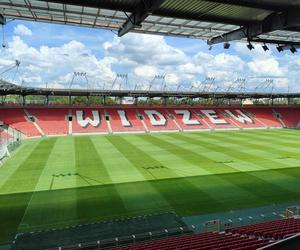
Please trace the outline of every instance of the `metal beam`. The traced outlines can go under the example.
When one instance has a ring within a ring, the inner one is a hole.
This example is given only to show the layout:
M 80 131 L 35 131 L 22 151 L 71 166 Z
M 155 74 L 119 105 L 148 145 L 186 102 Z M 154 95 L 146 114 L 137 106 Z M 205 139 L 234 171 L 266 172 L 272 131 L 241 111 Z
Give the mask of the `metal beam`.
M 113 1 L 93 0 L 86 1 L 78 0 L 52 0 L 48 2 L 51 2 L 63 4 L 67 4 L 81 6 L 90 7 L 94 8 L 107 9 L 119 11 L 133 12 L 133 11 L 137 6 L 137 4 L 141 1 L 139 0 L 133 0 L 129 1 L 129 3 L 126 1 Z
M 251 42 L 263 43 L 267 44 L 284 45 L 292 46 L 296 47 L 300 46 L 300 42 L 298 42 L 283 40 L 267 39 L 256 38 L 254 39 L 250 39 Z
M 231 17 L 219 16 L 215 15 L 211 15 L 208 13 L 200 15 L 199 14 L 199 13 L 192 12 L 187 14 L 178 10 L 177 10 L 158 9 L 155 13 L 156 16 L 172 18 L 176 18 L 190 20 L 197 21 L 202 22 L 200 21 L 206 22 L 219 23 L 231 25 L 236 25 L 238 26 L 246 24 L 253 23 L 253 22 L 240 19 L 235 19 Z
M 211 3 L 212 2 L 223 4 L 233 5 L 237 6 L 253 8 L 266 10 L 278 12 L 292 10 L 296 8 L 300 9 L 300 2 L 288 0 L 281 1 L 276 1 L 256 0 L 203 0 Z
M 207 13 L 204 15 L 199 16 L 199 14 L 192 12 L 187 15 L 187 12 L 182 12 L 178 10 L 171 10 L 158 8 L 155 12 L 155 15 L 163 17 L 175 18 L 179 18 L 198 21 L 212 22 L 217 23 L 221 23 L 233 25 L 243 25 L 249 22 L 228 17 L 221 17 L 213 15 L 210 15 Z M 103 1 L 95 0 L 85 1 L 83 5 L 82 0 L 51 0 L 51 2 L 81 6 L 83 6 L 102 9 L 106 9 L 118 11 L 122 11 L 126 12 L 133 13 L 138 9 L 138 6 L 142 4 L 143 0 L 132 0 L 132 4 L 128 4 L 125 0 L 123 4 L 123 2 L 119 0 L 117 4 L 112 1 Z M 152 0 L 148 2 L 153 2 Z
M 290 27 L 300 26 L 300 16 L 298 12 L 293 11 L 293 12 L 289 11 L 284 13 L 276 13 L 272 14 L 267 17 L 262 21 L 247 25 L 244 26 L 238 29 L 224 34 L 213 38 L 207 42 L 210 45 L 237 40 L 245 39 L 251 40 L 260 35 L 266 33 L 278 30 L 282 30 L 287 29 Z
M 139 5 L 139 6 L 135 12 L 131 14 L 119 30 L 118 32 L 118 36 L 120 37 L 124 35 L 134 28 L 141 28 L 141 25 L 144 20 L 151 14 L 160 7 L 164 0 L 151 0 L 153 1 L 147 0 L 143 0 Z

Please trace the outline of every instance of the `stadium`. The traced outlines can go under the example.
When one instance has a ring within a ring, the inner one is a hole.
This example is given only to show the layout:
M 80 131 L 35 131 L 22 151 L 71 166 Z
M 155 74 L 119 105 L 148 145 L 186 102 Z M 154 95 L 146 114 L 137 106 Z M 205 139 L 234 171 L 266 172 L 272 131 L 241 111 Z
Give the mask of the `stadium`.
M 198 86 L 166 88 L 165 75 L 156 75 L 145 88 L 127 87 L 127 74 L 117 74 L 109 87 L 93 87 L 89 85 L 87 74 L 83 72 L 74 72 L 68 87 L 26 86 L 14 79 L 23 63 L 15 59 L 12 65 L 3 65 L 0 57 L 0 178 L 0 249 L 119 249 L 187 249 L 240 249 L 299 249 L 300 241 L 300 143 L 299 138 L 300 120 L 299 91 L 276 90 L 274 83 L 278 76 L 262 76 L 237 79 L 224 87 L 216 86 L 214 77 L 208 77 Z M 184 43 L 192 39 L 205 39 L 210 47 L 222 44 L 222 50 L 228 50 L 234 41 L 238 41 L 251 53 L 257 43 L 265 52 L 275 46 L 279 53 L 290 53 L 296 65 L 296 52 L 300 45 L 300 1 L 274 0 L 249 1 L 201 0 L 157 0 L 153 1 L 141 0 L 70 1 L 66 0 L 39 1 L 35 0 L 1 0 L 0 5 L 0 22 L 4 28 L 12 20 L 48 23 L 52 25 L 75 26 L 116 31 L 119 38 L 131 33 L 183 37 Z M 86 86 L 74 87 L 78 77 L 84 78 Z M 155 82 L 159 82 L 159 88 L 153 88 Z M 251 80 L 255 88 L 248 88 Z

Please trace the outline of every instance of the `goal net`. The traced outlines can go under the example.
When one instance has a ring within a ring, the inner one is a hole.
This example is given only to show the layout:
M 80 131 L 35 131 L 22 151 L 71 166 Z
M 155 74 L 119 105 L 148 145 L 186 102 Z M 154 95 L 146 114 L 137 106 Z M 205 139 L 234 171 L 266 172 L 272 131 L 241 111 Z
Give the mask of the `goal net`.
M 6 157 L 10 156 L 10 152 L 11 152 L 18 147 L 21 143 L 21 133 L 18 131 L 9 127 L 4 125 L 5 124 L 0 124 L 0 161 L 1 161 Z

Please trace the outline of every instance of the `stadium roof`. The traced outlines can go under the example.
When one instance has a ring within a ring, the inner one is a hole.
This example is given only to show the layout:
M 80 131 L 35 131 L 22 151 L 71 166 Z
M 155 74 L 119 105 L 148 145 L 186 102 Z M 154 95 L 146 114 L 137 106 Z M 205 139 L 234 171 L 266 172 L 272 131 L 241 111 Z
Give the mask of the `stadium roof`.
M 205 39 L 210 44 L 239 40 L 245 40 L 279 44 L 287 44 L 300 45 L 300 1 L 296 0 L 91 0 L 87 1 L 77 0 L 52 0 L 48 1 L 26 0 L 0 0 L 0 22 L 5 23 L 5 18 L 12 19 L 19 19 L 81 26 L 117 30 L 120 37 L 130 31 L 153 34 L 169 35 Z
M 255 99 L 264 98 L 300 98 L 300 93 L 282 93 L 260 92 L 210 92 L 188 91 L 157 91 L 135 90 L 111 90 L 89 89 L 67 89 L 45 88 L 23 87 L 0 79 L 0 96 L 12 95 L 29 96 L 27 95 L 52 96 L 96 96 L 119 97 L 129 97 L 166 98 L 172 97 L 177 98 L 224 98 L 233 99 L 244 98 L 242 99 L 251 98 Z

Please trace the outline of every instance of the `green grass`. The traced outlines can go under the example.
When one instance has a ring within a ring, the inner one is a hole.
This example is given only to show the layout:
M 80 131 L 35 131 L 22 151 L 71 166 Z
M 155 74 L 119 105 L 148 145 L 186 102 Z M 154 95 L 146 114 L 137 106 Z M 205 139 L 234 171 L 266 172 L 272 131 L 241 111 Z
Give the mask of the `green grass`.
M 17 232 L 31 231 L 66 226 L 163 211 L 173 211 L 182 216 L 201 214 L 300 200 L 300 130 L 251 130 L 245 131 L 178 133 L 122 135 L 64 137 L 26 140 L 0 168 L 0 243 L 10 242 Z

